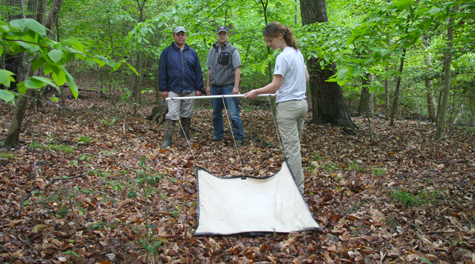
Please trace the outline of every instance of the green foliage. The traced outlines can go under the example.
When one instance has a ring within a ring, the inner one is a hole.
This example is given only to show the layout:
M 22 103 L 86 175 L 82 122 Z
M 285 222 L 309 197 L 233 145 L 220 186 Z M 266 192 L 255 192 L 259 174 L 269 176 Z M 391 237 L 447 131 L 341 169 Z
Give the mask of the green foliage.
M 439 197 L 440 192 L 438 191 L 423 191 L 415 195 L 406 191 L 395 189 L 391 194 L 392 197 L 399 202 L 405 207 L 410 207 L 424 204 L 429 203 L 433 201 Z
M 87 230 L 92 230 L 92 229 L 96 230 L 103 229 L 106 225 L 106 223 L 101 221 L 102 222 L 90 223 L 89 222 L 88 226 Z
M 403 49 L 408 49 L 420 45 L 422 41 L 421 36 L 429 30 L 435 30 L 439 27 L 445 26 L 445 20 L 451 16 L 471 18 L 469 6 L 461 4 L 459 7 L 460 14 L 450 13 L 449 10 L 453 8 L 455 4 L 454 2 L 447 2 L 443 3 L 430 1 L 421 1 L 416 5 L 413 0 L 406 1 L 399 1 L 382 4 L 379 9 L 374 10 L 360 20 L 361 22 L 351 27 L 351 34 L 339 39 L 346 41 L 346 47 L 353 51 L 348 58 L 342 57 L 344 66 L 339 68 L 338 73 L 329 81 L 336 81 L 342 84 L 352 81 L 354 77 L 362 76 L 368 71 L 373 72 L 382 66 L 388 65 L 392 57 L 400 57 L 403 53 Z M 387 76 L 394 76 L 398 73 L 391 69 L 378 73 Z M 463 23 L 456 26 L 464 29 Z M 442 46 L 438 48 L 442 51 L 446 46 Z M 461 44 L 467 40 L 460 39 Z M 473 49 L 473 42 L 470 44 Z M 356 58 L 354 54 L 358 55 Z
M 325 159 L 325 156 L 320 154 L 315 154 L 314 156 L 314 160 L 318 161 L 321 160 Z
M 396 190 L 392 192 L 391 196 L 396 200 L 401 203 L 404 207 L 409 207 L 419 205 L 423 203 L 422 199 L 419 197 L 411 193 L 409 193 L 403 190 Z
M 63 218 L 67 216 L 70 212 L 67 206 L 68 205 L 61 205 L 58 210 L 56 215 L 57 215 L 58 218 Z
M 448 17 L 456 17 L 455 29 L 457 33 L 453 53 L 455 69 L 469 69 L 473 55 L 475 33 L 469 28 L 473 21 L 473 3 L 466 0 L 454 2 L 421 1 L 369 2 L 336 0 L 327 2 L 329 22 L 301 26 L 297 2 L 291 1 L 268 1 L 265 14 L 263 7 L 264 2 L 235 1 L 219 2 L 204 0 L 184 0 L 157 2 L 146 2 L 143 9 L 134 1 L 110 1 L 83 0 L 63 3 L 60 27 L 62 40 L 58 48 L 44 50 L 30 43 L 19 47 L 31 52 L 36 50 L 34 64 L 35 68 L 42 66 L 50 74 L 46 77 L 56 85 L 67 79 L 71 72 L 61 73 L 63 65 L 75 63 L 75 70 L 97 71 L 97 66 L 107 65 L 122 74 L 104 77 L 111 85 L 102 87 L 119 89 L 122 102 L 126 102 L 132 97 L 123 77 L 127 78 L 138 73 L 139 68 L 135 69 L 140 57 L 142 62 L 140 73 L 154 83 L 157 70 L 157 62 L 162 50 L 172 42 L 172 29 L 177 25 L 184 25 L 188 32 L 187 44 L 197 51 L 204 72 L 208 50 L 216 40 L 216 25 L 227 24 L 230 28 L 230 42 L 239 49 L 243 65 L 241 86 L 242 92 L 268 84 L 272 75 L 272 64 L 279 51 L 269 53 L 262 36 L 266 16 L 268 22 L 276 20 L 290 26 L 294 32 L 301 50 L 306 58 L 318 58 L 321 68 L 329 67 L 331 62 L 336 63 L 338 71 L 329 81 L 338 82 L 348 92 L 344 96 L 352 98 L 359 96 L 361 87 L 360 79 L 370 73 L 375 75 L 375 83 L 369 87 L 371 93 L 381 94 L 384 80 L 399 76 L 408 82 L 400 95 L 401 111 L 409 113 L 424 113 L 426 88 L 422 85 L 425 78 L 436 78 L 441 69 L 440 62 L 446 49 L 445 34 Z M 457 106 L 471 104 L 468 98 L 475 98 L 475 91 L 471 82 L 473 76 L 467 70 L 465 74 L 456 75 L 456 83 L 466 96 L 454 104 L 452 115 L 460 111 Z M 32 32 L 41 36 L 42 26 L 35 25 L 30 21 L 13 23 L 21 30 L 30 30 L 26 23 L 33 28 Z M 30 87 L 37 87 L 49 83 L 44 79 L 33 77 L 26 83 Z M 14 77 L 11 72 L 1 71 L 0 83 L 11 83 Z M 13 103 L 15 94 L 7 90 L 0 90 L 0 98 Z M 407 50 L 404 71 L 399 74 L 396 63 Z M 426 66 L 423 62 L 427 53 L 433 54 L 433 67 Z M 422 37 L 425 33 L 430 39 L 430 45 L 423 48 Z M 441 83 L 436 79 L 433 90 L 438 91 Z M 463 122 L 468 122 L 467 114 L 462 116 Z M 68 48 L 82 53 L 73 53 Z M 293 21 L 297 14 L 297 24 Z M 19 11 L 11 10 L 6 13 Z
M 175 211 L 171 211 L 171 213 L 173 217 L 173 218 L 177 218 L 178 216 L 178 211 L 174 210 Z
M 66 251 L 61 253 L 66 254 L 71 254 L 76 257 L 80 257 L 80 255 L 73 251 Z
M 84 136 L 84 135 L 80 137 L 79 141 L 83 143 L 90 144 L 88 143 L 92 142 L 92 138 L 87 136 Z
M 156 257 L 158 253 L 158 248 L 164 245 L 168 242 L 167 240 L 157 236 L 148 221 L 148 198 L 157 192 L 155 186 L 160 182 L 162 178 L 162 174 L 156 174 L 152 169 L 145 166 L 146 158 L 142 158 L 139 163 L 140 168 L 135 171 L 137 177 L 133 180 L 141 186 L 143 194 L 143 198 L 145 202 L 145 216 L 146 220 L 145 225 L 145 234 L 144 238 L 140 238 L 139 241 L 147 252 L 151 253 Z M 128 192 L 128 198 L 136 198 L 137 196 L 136 191 Z M 139 229 L 134 227 L 136 231 Z
M 77 167 L 79 165 L 79 161 L 84 161 L 88 163 L 94 158 L 96 158 L 96 156 L 94 156 L 92 157 L 87 154 L 81 154 L 77 156 L 74 158 L 75 159 L 70 161 L 70 164 L 72 164 Z M 84 166 L 88 167 L 92 167 L 92 165 L 91 164 L 87 164 Z M 95 169 L 93 168 L 92 168 L 93 170 Z
M 382 168 L 374 168 L 373 171 L 373 173 L 379 176 L 384 176 L 386 173 L 386 169 Z
M 108 60 L 102 56 L 94 56 L 90 55 L 85 46 L 76 39 L 72 38 L 63 40 L 59 42 L 53 41 L 46 36 L 46 28 L 34 19 L 28 18 L 13 20 L 8 23 L 0 20 L 0 55 L 4 53 L 15 55 L 25 51 L 31 59 L 33 70 L 42 69 L 46 77 L 37 76 L 33 76 L 21 81 L 18 85 L 18 91 L 20 95 L 26 93 L 27 89 L 38 89 L 43 87 L 49 85 L 59 90 L 58 86 L 68 83 L 73 96 L 77 99 L 78 93 L 78 89 L 71 74 L 66 70 L 65 66 L 72 60 L 82 60 L 92 64 L 97 63 L 102 66 L 108 64 L 111 66 L 115 66 L 114 62 Z M 11 71 L 0 70 L 0 83 L 10 88 L 11 82 L 16 82 Z M 7 102 L 14 103 L 14 99 L 17 94 L 8 90 L 2 90 L 0 93 L 0 98 Z M 3 47 L 7 48 L 5 51 Z
M 46 149 L 55 151 L 59 151 L 64 153 L 67 154 L 72 153 L 75 151 L 76 147 L 74 146 L 70 146 L 62 144 L 48 144 L 46 147 Z
M 95 193 L 91 188 L 86 190 L 80 187 L 76 186 L 73 188 L 60 188 L 50 192 L 48 196 L 43 197 L 44 193 L 41 191 L 35 191 L 34 196 L 36 197 L 40 197 L 39 202 L 41 204 L 49 205 L 54 204 L 57 208 L 56 213 L 52 213 L 57 217 L 62 218 L 66 217 L 72 214 L 76 224 L 75 212 L 74 214 L 73 206 L 77 206 L 80 214 L 84 214 L 85 210 L 78 204 L 76 204 L 74 199 L 77 195 L 82 193 L 84 194 Z M 61 177 L 66 180 L 69 178 L 66 176 Z
M 40 143 L 35 141 L 29 144 L 30 149 L 31 148 L 41 148 L 44 146 Z
M 349 163 L 348 161 L 347 167 L 348 165 L 348 170 L 352 171 L 354 170 L 358 172 L 363 172 L 364 170 L 364 168 L 360 165 L 363 165 L 357 162 L 350 161 Z
M 104 126 L 108 127 L 106 128 L 110 128 L 115 124 L 116 120 L 116 117 L 113 118 L 113 119 L 109 121 L 104 119 L 101 120 Z
M 5 151 L 1 151 L 3 152 L 0 152 L 0 158 L 12 160 L 15 160 L 17 157 L 16 153 L 12 153 L 12 154 Z
M 324 163 L 325 164 L 321 167 L 324 169 L 328 171 L 329 172 L 331 172 L 338 169 L 338 164 L 336 162 L 332 162 L 331 161 Z
M 420 257 L 418 258 L 424 262 L 424 263 L 428 264 L 432 264 L 432 262 L 427 259 L 423 258 L 424 257 Z
M 73 153 L 76 149 L 76 147 L 74 146 L 70 146 L 63 144 L 48 144 L 44 145 L 38 142 L 33 142 L 29 144 L 30 149 L 31 148 L 39 148 L 46 149 L 52 151 L 58 151 L 67 154 Z

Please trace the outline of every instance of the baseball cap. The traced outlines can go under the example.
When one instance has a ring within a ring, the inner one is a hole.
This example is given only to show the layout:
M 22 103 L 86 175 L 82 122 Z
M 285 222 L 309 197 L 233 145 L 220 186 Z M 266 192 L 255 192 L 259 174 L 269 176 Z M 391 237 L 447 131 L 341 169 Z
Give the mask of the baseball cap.
M 220 31 L 224 31 L 228 33 L 229 32 L 227 26 L 219 26 L 217 29 L 217 33 L 222 32 Z
M 174 33 L 185 32 L 186 34 L 186 30 L 184 26 L 177 26 L 176 28 L 175 26 Z

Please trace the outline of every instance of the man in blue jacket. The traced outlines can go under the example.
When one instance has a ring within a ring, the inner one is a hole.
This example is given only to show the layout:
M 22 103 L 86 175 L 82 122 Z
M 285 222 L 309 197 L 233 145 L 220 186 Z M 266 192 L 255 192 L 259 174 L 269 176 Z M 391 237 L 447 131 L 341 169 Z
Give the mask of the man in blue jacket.
M 203 80 L 202 71 L 196 51 L 187 45 L 185 41 L 187 37 L 185 28 L 182 26 L 177 26 L 174 30 L 173 35 L 174 41 L 171 45 L 164 49 L 160 57 L 158 74 L 159 84 L 159 88 L 163 99 L 175 97 L 192 96 L 200 96 L 203 85 Z M 161 147 L 165 148 L 172 145 L 173 141 L 173 134 L 176 122 L 181 118 L 181 122 L 184 132 L 181 133 L 182 137 L 189 139 L 189 132 L 191 120 L 193 114 L 194 100 L 167 100 L 168 110 L 165 119 L 166 119 L 165 138 Z

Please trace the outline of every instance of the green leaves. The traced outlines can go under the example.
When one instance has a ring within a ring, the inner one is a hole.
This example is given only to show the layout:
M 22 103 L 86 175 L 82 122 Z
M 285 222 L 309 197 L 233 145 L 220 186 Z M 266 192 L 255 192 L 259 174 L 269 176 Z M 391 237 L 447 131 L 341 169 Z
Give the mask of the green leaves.
M 63 59 L 63 57 L 65 54 L 63 51 L 59 50 L 52 50 L 48 53 L 48 57 L 55 63 L 56 63 Z
M 44 77 L 34 76 L 25 81 L 24 84 L 27 88 L 36 89 L 41 88 L 47 85 L 50 85 L 58 89 L 58 86 L 49 79 Z
M 31 62 L 32 70 L 37 70 L 43 67 L 43 71 L 46 77 L 34 76 L 20 82 L 18 85 L 18 93 L 25 94 L 28 89 L 39 89 L 47 85 L 54 87 L 59 90 L 58 87 L 68 82 L 73 95 L 76 99 L 78 95 L 78 89 L 71 74 L 66 69 L 63 65 L 75 58 L 86 61 L 91 65 L 98 63 L 101 67 L 107 64 L 115 66 L 117 64 L 102 56 L 93 56 L 87 52 L 87 47 L 76 39 L 66 39 L 59 43 L 45 37 L 46 35 L 46 28 L 35 20 L 29 19 L 23 19 L 13 20 L 8 24 L 0 20 L 0 54 L 3 54 L 3 47 L 9 47 L 9 51 L 12 55 L 25 51 L 34 58 Z M 0 83 L 10 87 L 12 81 L 15 81 L 12 72 L 0 70 Z M 0 90 L 0 98 L 7 102 L 14 102 L 15 93 L 8 91 Z M 53 97 L 52 100 L 58 100 Z
M 78 88 L 74 81 L 74 78 L 68 73 L 64 67 L 65 66 L 61 66 L 61 68 L 65 74 L 67 80 L 69 85 L 70 90 L 75 99 L 77 99 L 78 95 Z
M 27 28 L 35 32 L 40 35 L 45 36 L 46 34 L 46 28 L 34 19 L 26 18 L 27 19 L 22 19 L 14 20 L 10 21 L 10 25 L 15 28 L 19 29 L 21 31 L 25 31 L 26 27 Z
M 65 39 L 67 40 L 63 40 L 62 43 L 67 44 L 68 44 L 78 51 L 81 52 L 85 52 L 86 48 L 83 44 L 76 39 Z
M 383 58 L 384 57 L 392 52 L 390 51 L 392 50 L 385 48 L 375 47 L 370 49 L 375 52 L 380 54 Z
M 14 73 L 7 70 L 0 70 L 0 83 L 8 87 L 10 87 L 11 82 L 16 80 L 11 76 L 15 75 Z
M 62 70 L 57 73 L 55 72 L 52 73 L 53 80 L 60 86 L 66 83 L 67 82 L 66 73 Z
M 15 95 L 15 94 L 7 90 L 0 89 L 0 98 L 6 102 L 6 103 L 10 103 L 10 102 L 14 103 Z
M 339 73 L 337 75 L 338 79 L 345 79 L 349 72 L 349 70 L 347 69 L 343 69 L 337 72 Z
M 361 74 L 349 72 L 352 67 L 357 66 L 364 72 L 377 72 L 378 75 L 383 76 L 394 75 L 394 72 L 388 71 L 386 66 L 397 56 L 403 56 L 405 50 L 411 53 L 411 49 L 419 48 L 422 43 L 422 34 L 432 31 L 436 31 L 438 28 L 447 26 L 445 22 L 449 16 L 458 17 L 468 19 L 469 8 L 463 5 L 466 1 L 459 2 L 460 6 L 464 6 L 465 12 L 453 12 L 454 2 L 442 2 L 438 1 L 422 0 L 416 5 L 414 0 L 396 0 L 389 3 L 384 3 L 376 10 L 367 14 L 360 22 L 352 27 L 349 36 L 338 38 L 346 40 L 346 45 L 343 49 L 351 50 L 346 54 L 339 54 L 335 57 L 340 57 L 339 72 L 328 81 L 335 81 L 341 84 L 351 80 L 355 77 Z M 468 45 L 475 46 L 472 44 L 474 33 L 471 36 L 461 37 L 461 42 L 466 41 Z M 336 53 L 329 48 L 323 54 L 332 54 Z M 332 38 L 324 38 L 327 43 L 332 43 Z M 455 26 L 464 26 L 465 23 L 461 22 Z M 320 61 L 321 66 L 325 66 L 325 61 Z M 318 44 L 325 47 L 326 43 Z M 443 47 L 441 46 L 438 51 L 442 51 Z M 458 11 L 464 10 L 459 7 Z M 469 20 L 473 21 L 473 17 Z

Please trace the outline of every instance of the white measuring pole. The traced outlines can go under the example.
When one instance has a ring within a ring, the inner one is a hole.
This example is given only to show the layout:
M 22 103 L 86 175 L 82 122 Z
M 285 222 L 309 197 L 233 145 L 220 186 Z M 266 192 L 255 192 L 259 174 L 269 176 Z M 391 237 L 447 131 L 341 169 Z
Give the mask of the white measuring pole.
M 237 94 L 235 95 L 220 95 L 202 96 L 196 96 L 180 97 L 166 98 L 167 102 L 169 100 L 178 100 L 197 99 L 204 99 L 223 98 L 242 97 L 246 96 L 243 94 Z M 269 97 L 267 96 L 273 97 L 276 95 L 274 94 L 260 94 L 257 96 L 262 97 Z

